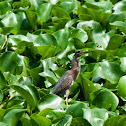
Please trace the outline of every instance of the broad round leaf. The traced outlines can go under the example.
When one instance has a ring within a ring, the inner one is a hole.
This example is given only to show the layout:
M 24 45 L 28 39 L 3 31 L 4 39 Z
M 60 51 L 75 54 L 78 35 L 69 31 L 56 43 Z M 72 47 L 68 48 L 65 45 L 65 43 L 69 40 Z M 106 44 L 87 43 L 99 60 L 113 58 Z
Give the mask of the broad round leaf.
M 117 34 L 113 35 L 110 39 L 110 40 L 106 49 L 109 50 L 113 50 L 119 48 L 121 46 L 125 39 L 125 36 L 124 35 L 120 35 Z M 113 45 L 114 45 L 114 46 L 113 47 Z
M 15 126 L 16 124 L 19 120 L 23 114 L 26 110 L 27 109 L 13 109 L 9 111 L 4 117 L 2 121 L 2 123 L 5 123 L 6 125 L 7 126 L 8 125 Z M 0 125 L 2 126 L 1 123 Z
M 87 0 L 87 3 L 85 3 L 87 7 L 89 7 L 89 8 L 93 8 L 97 10 L 99 9 L 100 11 L 108 13 L 108 12 L 111 12 L 112 9 L 112 4 L 111 1 L 108 0 L 106 1 L 98 1 L 96 2 L 96 1 L 91 1 L 89 0 L 89 1 Z M 88 3 L 88 4 L 87 3 Z M 89 4 L 90 3 L 90 4 Z
M 51 120 L 47 118 L 34 113 L 34 114 L 31 115 L 32 120 L 34 120 L 32 123 L 32 125 L 47 126 L 51 126 L 52 125 Z M 35 122 L 34 123 L 34 121 L 35 121 Z
M 82 90 L 85 98 L 88 99 L 89 99 L 89 94 L 97 90 L 98 90 L 90 80 L 84 77 L 83 78 L 83 83 L 81 85 Z
M 110 118 L 106 120 L 103 126 L 125 126 L 126 124 L 126 116 L 124 115 L 117 115 L 119 116 L 115 116 Z
M 107 90 L 99 90 L 101 91 L 97 91 L 99 92 L 95 94 L 95 91 L 93 95 L 95 95 L 92 97 L 95 97 L 92 102 L 92 104 L 100 108 L 104 108 L 109 110 L 114 111 L 118 105 L 119 101 L 118 97 L 113 93 L 111 91 Z
M 66 114 L 73 115 L 71 116 L 75 118 L 76 117 L 83 117 L 83 112 L 82 108 L 89 108 L 86 103 L 81 102 L 77 102 L 79 103 L 76 103 L 72 105 L 67 109 Z
M 121 64 L 122 65 L 120 65 L 123 71 L 125 72 L 126 70 L 126 57 L 122 57 L 121 59 L 120 57 Z
M 120 48 L 117 54 L 117 55 L 122 57 L 126 57 L 126 52 L 125 54 L 126 50 L 126 44 L 123 44 Z
M 126 101 L 126 76 L 122 76 L 120 79 L 117 87 L 119 96 L 124 100 Z
M 83 118 L 88 120 L 88 123 L 89 121 L 91 125 L 94 126 L 102 126 L 105 120 L 107 120 L 108 116 L 108 114 L 106 110 L 104 109 L 95 108 L 93 109 L 83 109 Z
M 124 21 L 125 19 L 126 13 L 124 12 L 120 12 L 122 13 L 115 13 L 111 14 L 108 20 L 109 24 L 110 23 L 117 21 Z
M 76 38 L 80 40 L 82 42 L 86 42 L 88 39 L 87 33 L 82 29 L 80 28 L 75 28 L 77 29 L 73 29 L 70 34 L 70 35 L 72 38 Z
M 5 113 L 5 109 L 0 109 L 0 120 L 1 122 L 3 118 Z
M 66 12 L 70 13 L 75 9 L 77 8 L 77 4 L 76 0 L 64 0 L 60 5 Z
M 72 116 L 67 114 L 63 117 L 63 118 L 59 123 L 58 125 L 61 126 L 70 126 L 70 125 L 72 121 Z
M 58 80 L 53 72 L 49 70 L 45 70 L 44 72 L 39 73 L 39 75 L 44 77 L 48 79 L 46 80 L 48 80 L 52 83 L 55 84 Z
M 68 13 L 63 9 L 60 7 L 56 6 L 54 7 L 53 8 L 52 13 L 54 16 L 54 17 L 67 19 L 70 20 L 71 19 Z
M 63 118 L 65 115 L 66 110 L 65 112 L 65 110 L 57 109 L 56 110 L 52 110 L 46 115 L 50 118 L 53 118 L 54 120 L 58 119 L 57 120 L 60 118 Z M 47 109 L 51 109 L 49 108 L 48 108 Z M 41 111 L 43 111 L 46 109 L 43 110 Z
M 20 59 L 18 54 L 14 52 L 7 52 L 3 53 L 0 57 L 0 66 L 3 70 L 4 72 L 8 72 L 8 71 L 13 74 L 14 74 L 16 69 L 17 69 L 18 65 L 21 60 L 22 59 Z
M 10 14 L 6 15 L 6 17 L 5 17 L 1 20 L 2 24 L 6 27 L 13 27 L 12 31 L 11 29 L 11 33 L 12 33 L 16 34 L 19 30 L 21 26 L 21 17 L 20 16 L 16 14 L 11 12 Z
M 40 46 L 36 46 L 36 48 L 38 51 L 38 52 L 42 57 L 42 59 L 48 58 L 54 56 L 55 51 L 56 47 L 51 44 L 50 45 Z
M 77 11 L 77 12 L 79 15 L 82 14 L 87 14 L 91 16 L 94 20 L 95 21 L 100 22 L 101 21 L 101 17 L 102 17 L 100 12 L 97 10 L 91 8 L 87 8 L 83 6 L 84 7 L 79 7 Z
M 114 8 L 113 8 L 115 12 L 113 13 L 119 13 L 125 11 L 126 5 L 126 1 L 122 1 L 118 2 L 117 4 L 115 4 Z
M 99 73 L 98 71 L 99 76 L 103 78 L 108 80 L 109 81 L 113 84 L 118 82 L 120 78 L 120 77 L 124 75 L 124 73 L 121 69 L 119 65 L 119 64 L 112 62 L 105 61 L 101 63 L 100 64 L 101 67 L 99 69 Z
M 4 89 L 7 84 L 7 83 L 1 71 L 0 72 L 0 82 L 1 82 L 0 86 L 0 90 Z
M 53 33 L 54 38 L 55 37 L 60 48 L 65 49 L 67 47 L 68 43 L 68 34 L 69 36 L 68 28 L 64 28 L 64 29 L 59 30 Z
M 122 32 L 126 33 L 125 22 L 121 21 L 116 21 L 112 23 L 109 24 L 115 26 L 115 28 L 117 28 L 121 30 Z
M 37 9 L 38 23 L 41 24 L 44 22 L 45 22 L 51 18 L 51 14 L 52 8 L 53 5 L 50 3 L 43 3 L 45 4 L 41 4 Z
M 39 102 L 38 107 L 40 111 L 46 108 L 50 108 L 54 109 L 63 108 L 65 105 L 65 101 L 61 98 L 59 96 L 52 94 L 48 94 L 50 95 L 47 95 L 43 97 L 42 98 Z
M 11 4 L 10 6 L 9 2 L 3 1 L 1 2 L 0 3 L 0 15 L 6 14 L 5 13 L 9 10 L 11 10 Z
M 30 85 L 18 85 L 14 84 L 16 85 L 10 85 L 11 89 L 12 88 L 20 94 L 26 101 L 33 110 L 37 105 L 39 97 L 37 90 L 34 86 Z
M 85 119 L 81 117 L 75 117 L 77 118 L 72 118 L 71 126 L 91 126 L 91 124 Z

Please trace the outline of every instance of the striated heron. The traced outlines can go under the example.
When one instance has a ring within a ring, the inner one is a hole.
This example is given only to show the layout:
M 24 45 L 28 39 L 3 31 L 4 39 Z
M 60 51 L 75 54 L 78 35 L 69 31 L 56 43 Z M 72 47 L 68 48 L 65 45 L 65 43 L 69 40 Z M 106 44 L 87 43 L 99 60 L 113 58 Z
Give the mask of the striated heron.
M 79 75 L 81 67 L 80 62 L 80 58 L 83 54 L 91 52 L 94 52 L 92 51 L 77 51 L 74 56 L 72 62 L 72 66 L 70 70 L 69 70 L 62 76 L 54 87 L 53 91 L 51 92 L 54 94 L 59 95 L 65 92 L 66 90 L 66 98 L 65 102 L 66 100 L 66 104 L 68 107 L 68 102 L 69 90 L 70 88 L 76 80 Z

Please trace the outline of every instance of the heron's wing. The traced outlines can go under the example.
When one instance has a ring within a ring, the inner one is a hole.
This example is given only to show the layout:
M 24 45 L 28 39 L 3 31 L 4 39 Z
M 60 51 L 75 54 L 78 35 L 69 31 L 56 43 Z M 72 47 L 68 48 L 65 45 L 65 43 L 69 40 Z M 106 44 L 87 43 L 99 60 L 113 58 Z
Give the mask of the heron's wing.
M 52 92 L 53 93 L 59 95 L 61 94 L 68 89 L 69 89 L 73 82 L 72 76 L 68 73 L 70 72 L 68 70 L 59 80 L 55 86 Z

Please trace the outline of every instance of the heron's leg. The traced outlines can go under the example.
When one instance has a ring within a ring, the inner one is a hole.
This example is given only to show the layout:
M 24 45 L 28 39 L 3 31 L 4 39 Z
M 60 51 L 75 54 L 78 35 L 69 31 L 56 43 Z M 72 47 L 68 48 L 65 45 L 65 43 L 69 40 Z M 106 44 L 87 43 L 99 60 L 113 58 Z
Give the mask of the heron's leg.
M 66 92 L 66 100 L 65 101 L 68 108 L 68 101 L 69 93 L 69 89 L 67 89 Z

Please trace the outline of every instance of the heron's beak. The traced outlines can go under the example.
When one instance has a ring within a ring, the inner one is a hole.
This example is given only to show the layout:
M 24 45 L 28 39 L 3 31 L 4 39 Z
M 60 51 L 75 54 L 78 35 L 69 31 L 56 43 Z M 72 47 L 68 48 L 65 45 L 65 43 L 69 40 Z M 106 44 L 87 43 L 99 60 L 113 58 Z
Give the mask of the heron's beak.
M 95 52 L 93 51 L 82 51 L 81 50 L 80 55 L 82 55 L 86 53 Z
M 83 51 L 83 53 L 88 53 L 93 52 L 95 51 Z

